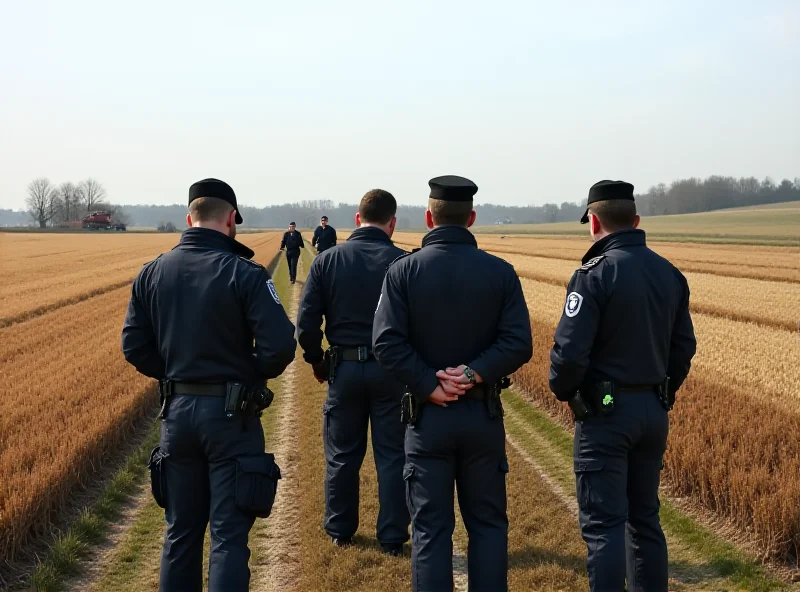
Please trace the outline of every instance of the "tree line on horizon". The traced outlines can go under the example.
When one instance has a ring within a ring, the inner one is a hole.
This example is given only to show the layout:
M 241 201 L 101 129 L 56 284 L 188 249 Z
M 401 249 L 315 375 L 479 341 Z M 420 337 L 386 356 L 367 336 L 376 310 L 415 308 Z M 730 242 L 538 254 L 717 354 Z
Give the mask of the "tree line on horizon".
M 800 177 L 790 180 L 784 179 L 778 184 L 768 177 L 761 181 L 753 177 L 733 177 L 711 176 L 705 179 L 693 178 L 677 180 L 668 185 L 663 183 L 650 187 L 647 192 L 636 195 L 637 211 L 644 216 L 693 213 L 730 208 L 800 200 Z M 134 226 L 158 228 L 181 228 L 185 225 L 186 205 L 141 205 L 117 206 L 109 204 L 104 186 L 91 178 L 76 184 L 68 182 L 56 186 L 43 177 L 29 183 L 27 201 L 29 220 L 42 228 L 73 226 L 86 214 L 97 210 L 110 211 L 118 221 Z M 268 206 L 260 208 L 242 205 L 243 227 L 268 228 L 286 227 L 292 220 L 301 228 L 315 227 L 324 213 L 334 227 L 353 227 L 356 204 L 338 203 L 323 198 Z M 478 204 L 475 208 L 478 214 L 478 224 L 530 224 L 578 221 L 586 206 L 585 200 L 579 202 L 548 203 L 541 206 L 505 206 L 493 204 Z M 398 229 L 419 229 L 424 227 L 424 205 L 414 206 L 400 205 L 397 212 Z M 4 220 L 10 211 L 0 209 L 0 225 L 10 225 Z

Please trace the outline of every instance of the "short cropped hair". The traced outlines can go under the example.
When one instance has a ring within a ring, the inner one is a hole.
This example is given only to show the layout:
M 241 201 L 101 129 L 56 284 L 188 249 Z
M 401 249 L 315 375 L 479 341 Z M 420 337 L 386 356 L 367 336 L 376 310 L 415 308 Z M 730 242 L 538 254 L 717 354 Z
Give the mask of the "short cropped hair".
M 602 227 L 608 232 L 615 232 L 620 230 L 633 228 L 635 216 L 637 215 L 636 206 L 634 201 L 623 199 L 614 199 L 595 202 L 588 206 L 589 212 L 595 215 L 599 218 Z
M 365 194 L 361 200 L 358 211 L 360 217 L 363 222 L 377 224 L 387 224 L 396 214 L 397 208 L 397 204 L 393 195 L 385 190 L 377 189 L 373 189 Z
M 435 225 L 456 225 L 465 226 L 468 224 L 473 207 L 473 201 L 449 201 L 430 198 L 428 206 L 432 216 L 433 221 Z
M 230 203 L 222 199 L 213 197 L 200 197 L 191 201 L 189 205 L 189 211 L 191 216 L 194 221 L 204 222 L 217 221 L 215 222 L 223 221 L 234 209 Z

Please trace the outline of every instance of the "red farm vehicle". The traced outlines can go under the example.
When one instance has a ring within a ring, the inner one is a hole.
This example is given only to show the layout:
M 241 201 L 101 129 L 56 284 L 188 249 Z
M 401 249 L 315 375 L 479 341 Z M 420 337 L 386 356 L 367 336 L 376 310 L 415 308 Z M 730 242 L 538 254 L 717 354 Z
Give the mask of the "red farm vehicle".
M 110 212 L 98 211 L 90 214 L 82 219 L 82 229 L 101 230 L 113 230 L 126 231 L 126 224 L 119 222 L 114 222 L 112 219 L 112 215 Z

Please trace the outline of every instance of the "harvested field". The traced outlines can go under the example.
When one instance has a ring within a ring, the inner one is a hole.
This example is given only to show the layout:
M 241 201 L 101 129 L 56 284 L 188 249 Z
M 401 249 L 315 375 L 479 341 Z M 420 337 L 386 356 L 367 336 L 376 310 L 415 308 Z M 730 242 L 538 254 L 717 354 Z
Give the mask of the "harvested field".
M 31 536 L 45 532 L 77 491 L 89 484 L 138 421 L 154 405 L 153 385 L 126 365 L 119 351 L 119 333 L 132 279 L 142 263 L 176 244 L 178 235 L 19 235 L 0 236 L 4 255 L 0 280 L 0 378 L 20 397 L 0 399 L 0 560 L 9 560 Z M 754 546 L 762 557 L 795 567 L 800 549 L 800 443 L 800 344 L 795 325 L 800 305 L 800 248 L 663 243 L 652 245 L 685 271 L 690 284 L 699 351 L 672 417 L 669 452 L 665 462 L 665 492 L 727 524 L 725 533 Z M 548 352 L 564 303 L 565 285 L 589 244 L 584 238 L 478 236 L 481 246 L 513 263 L 521 277 L 534 331 L 534 359 L 516 375 L 517 394 L 507 394 L 509 530 L 509 580 L 511 590 L 585 590 L 585 548 L 578 532 L 568 438 L 569 415 L 547 389 Z M 276 451 L 287 476 L 279 490 L 283 496 L 272 517 L 258 523 L 251 536 L 253 591 L 285 591 L 408 589 L 410 574 L 408 559 L 381 555 L 375 536 L 377 484 L 370 452 L 362 470 L 361 525 L 353 548 L 332 547 L 322 529 L 324 461 L 321 438 L 321 408 L 326 392 L 299 357 L 287 373 L 273 384 L 277 399 L 264 418 L 268 449 Z M 748 556 L 700 527 L 668 502 L 661 510 L 671 550 L 670 590 L 772 590 L 784 588 Z M 138 590 L 155 589 L 164 516 L 144 491 L 136 508 L 82 590 Z M 257 250 L 256 261 L 267 264 L 278 249 L 280 233 L 240 235 L 239 239 Z M 293 290 L 287 283 L 284 257 L 274 275 L 283 303 L 293 313 L 304 277 Z M 455 537 L 456 589 L 463 590 L 466 536 L 460 524 Z M 399 246 L 418 246 L 422 234 L 397 234 Z M 305 251 L 300 266 L 306 271 L 312 255 Z M 25 437 L 27 451 L 11 445 Z

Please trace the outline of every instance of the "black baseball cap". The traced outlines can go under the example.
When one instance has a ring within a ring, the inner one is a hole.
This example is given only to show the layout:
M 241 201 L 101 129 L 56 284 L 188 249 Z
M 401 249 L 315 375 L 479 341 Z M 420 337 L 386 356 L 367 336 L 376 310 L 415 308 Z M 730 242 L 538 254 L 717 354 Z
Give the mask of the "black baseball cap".
M 634 186 L 628 182 L 620 181 L 602 180 L 591 187 L 589 192 L 586 211 L 580 221 L 582 225 L 589 222 L 588 214 L 589 210 L 587 205 L 600 201 L 620 199 L 635 201 L 634 196 Z
M 221 199 L 227 202 L 233 207 L 236 212 L 236 223 L 240 224 L 244 221 L 239 213 L 236 196 L 232 188 L 226 183 L 220 180 L 212 178 L 208 178 L 197 182 L 191 185 L 189 191 L 189 205 L 195 199 L 203 197 L 211 197 Z

